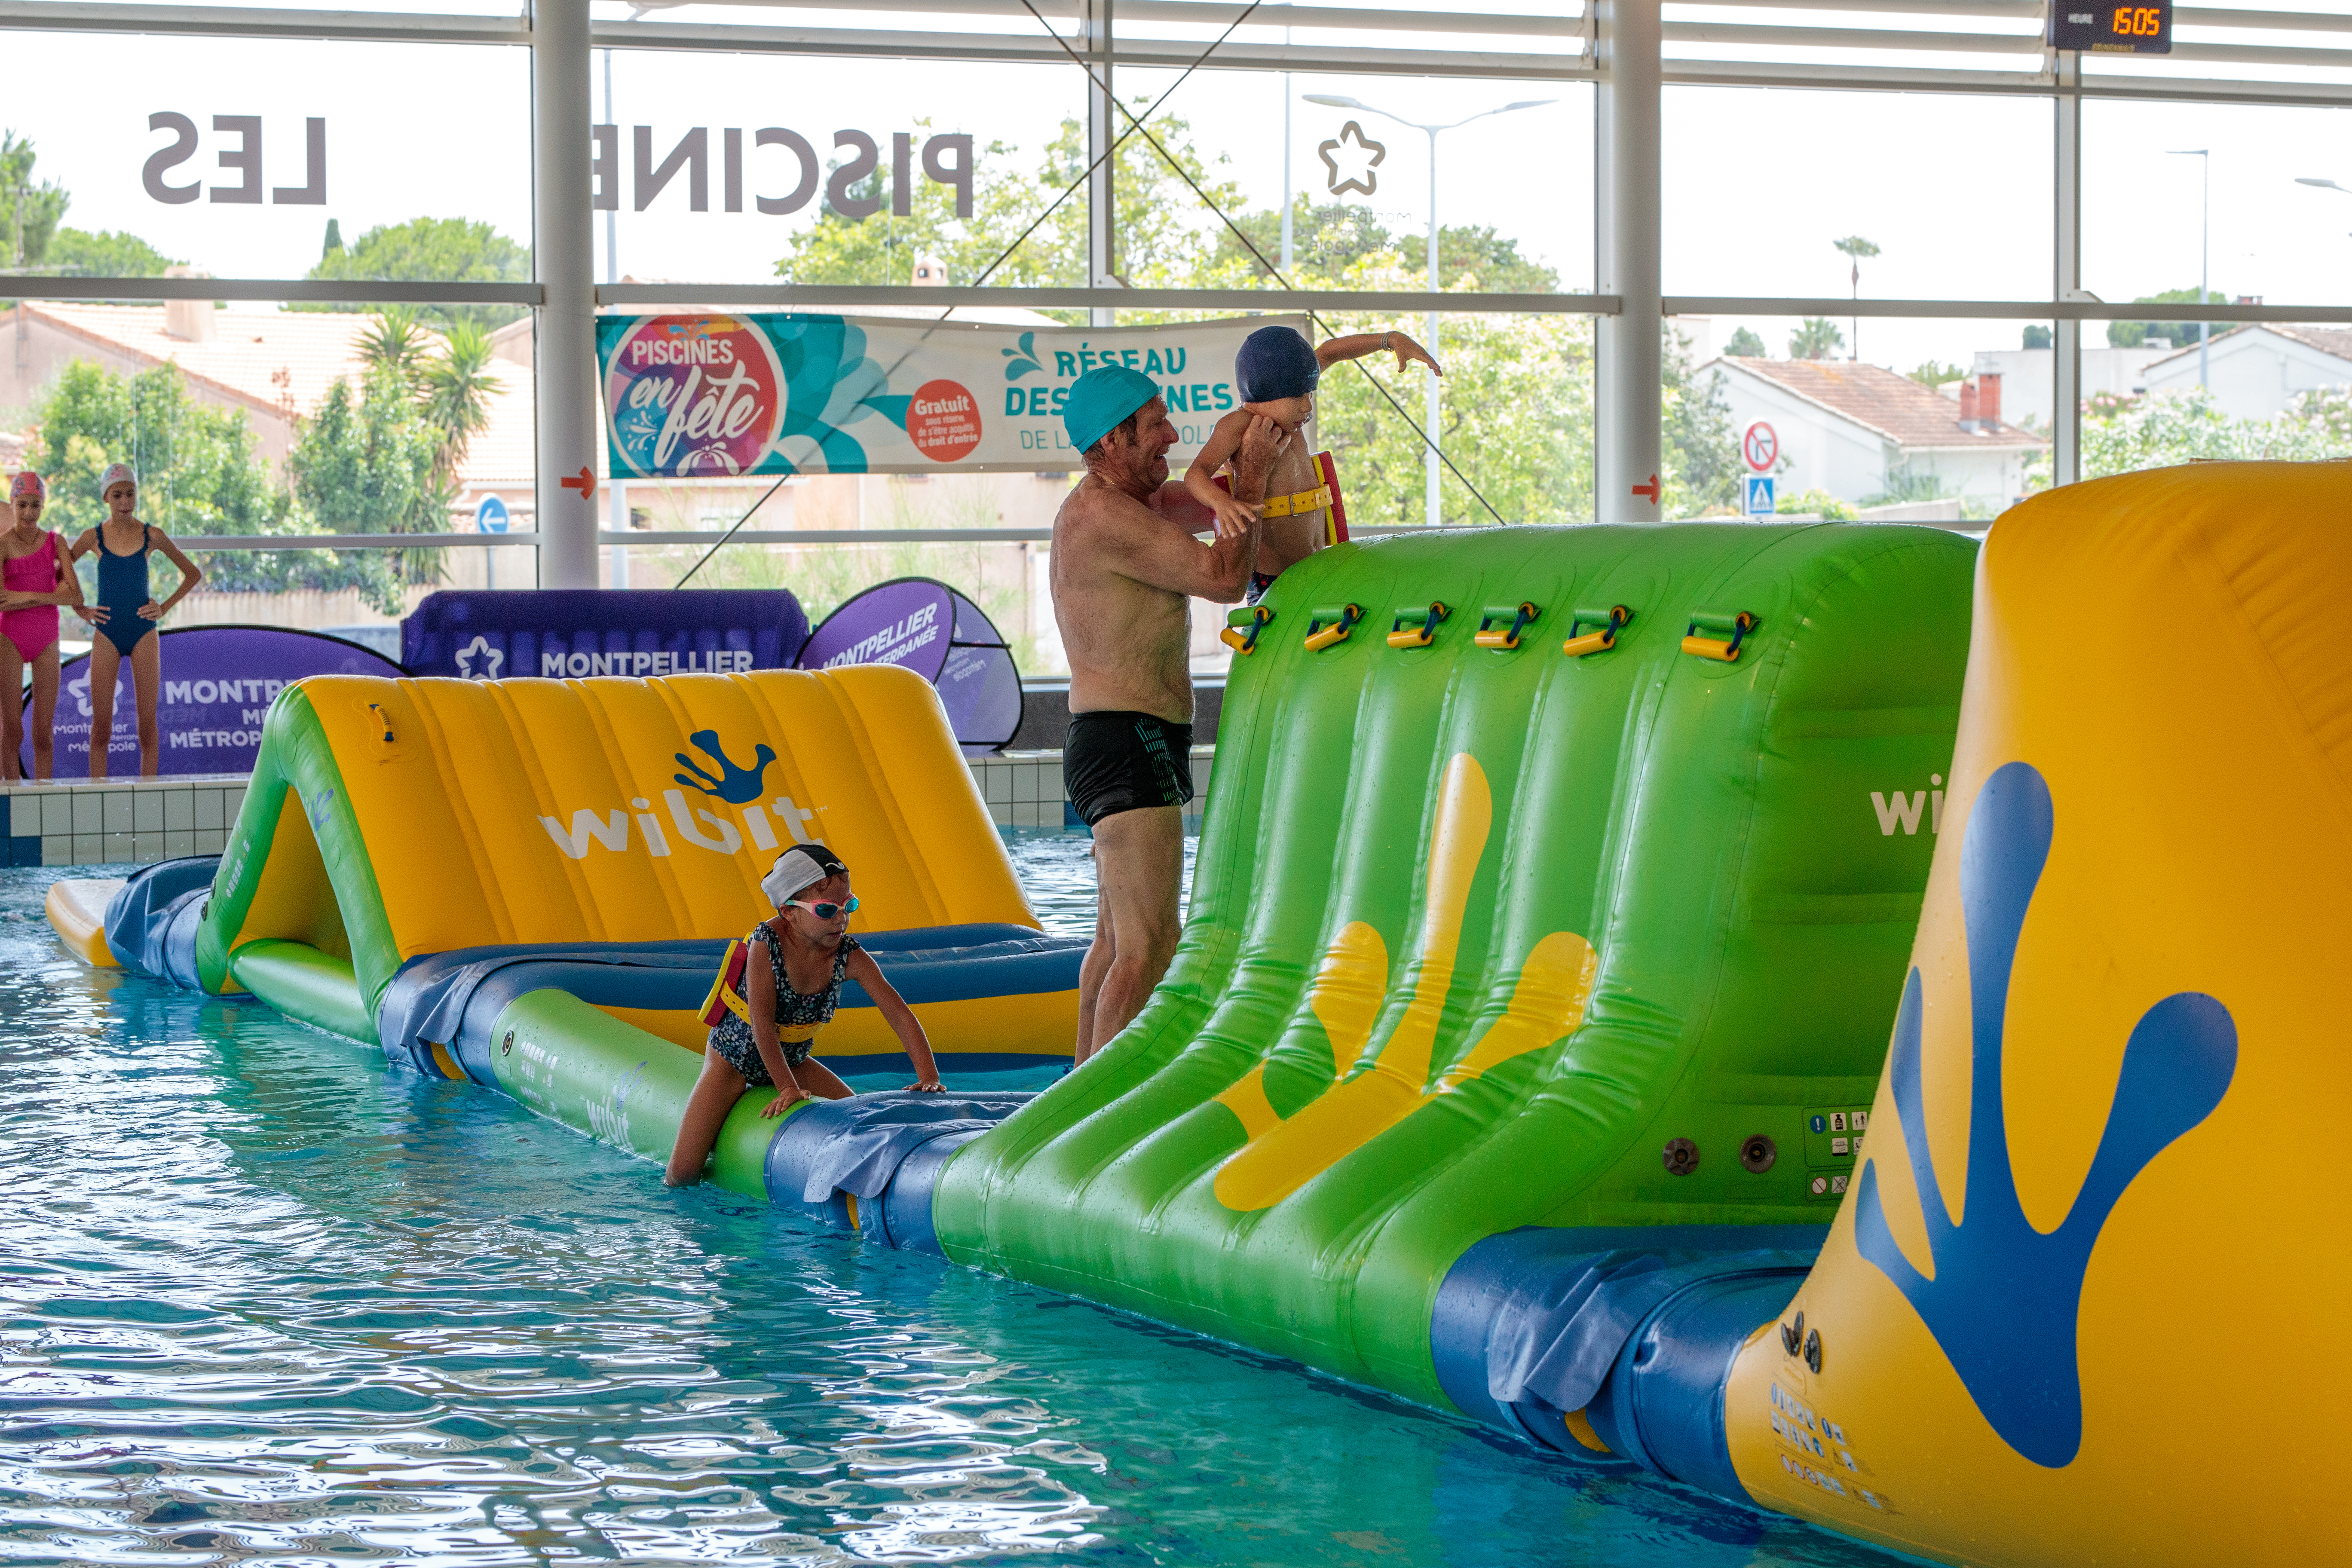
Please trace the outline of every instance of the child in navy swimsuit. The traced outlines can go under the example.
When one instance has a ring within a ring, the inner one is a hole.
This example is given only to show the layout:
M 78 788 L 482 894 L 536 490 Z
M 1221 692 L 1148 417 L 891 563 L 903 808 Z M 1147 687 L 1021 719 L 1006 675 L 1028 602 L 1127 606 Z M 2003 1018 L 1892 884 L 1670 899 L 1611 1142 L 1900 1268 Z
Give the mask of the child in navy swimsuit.
M 775 1087 L 780 1090 L 758 1113 L 763 1118 L 778 1117 L 803 1099 L 849 1099 L 854 1092 L 812 1055 L 815 1037 L 835 1014 L 845 980 L 856 980 L 896 1032 L 919 1074 L 911 1089 L 935 1093 L 943 1089 L 923 1027 L 867 952 L 845 933 L 849 915 L 856 908 L 846 867 L 822 844 L 796 844 L 782 851 L 761 888 L 777 913 L 753 929 L 740 993 L 749 1021 L 731 1010 L 709 1034 L 703 1069 L 689 1097 L 664 1180 L 674 1186 L 697 1184 L 728 1116 L 748 1089 Z
M 72 547 L 73 559 L 98 555 L 98 596 L 78 612 L 96 628 L 88 670 L 91 745 L 89 777 L 108 777 L 115 696 L 122 660 L 129 659 L 133 677 L 142 776 L 154 776 L 160 769 L 160 740 L 157 713 L 161 684 L 159 640 L 150 639 L 160 619 L 203 580 L 203 573 L 164 533 L 134 517 L 138 479 L 128 464 L 116 463 L 104 470 L 100 486 L 110 512 L 107 521 L 84 532 Z M 181 584 L 160 605 L 152 597 L 149 580 L 150 552 L 161 552 L 182 571 Z

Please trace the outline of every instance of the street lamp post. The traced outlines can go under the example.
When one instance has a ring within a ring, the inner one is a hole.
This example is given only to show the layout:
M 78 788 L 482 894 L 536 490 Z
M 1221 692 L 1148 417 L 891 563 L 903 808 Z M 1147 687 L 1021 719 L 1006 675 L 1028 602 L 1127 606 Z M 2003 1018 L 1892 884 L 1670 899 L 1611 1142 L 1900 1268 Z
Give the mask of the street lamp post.
M 1558 100 L 1519 100 L 1449 123 L 1433 125 L 1411 121 L 1399 114 L 1366 104 L 1356 99 L 1333 95 L 1307 94 L 1304 100 L 1324 106 L 1349 109 L 1378 115 L 1425 132 L 1429 141 L 1429 204 L 1425 261 L 1426 288 L 1433 295 L 1440 289 L 1439 221 L 1437 200 L 1437 140 L 1440 133 L 1490 116 L 1546 105 Z M 1440 450 L 1438 442 L 1440 386 L 1437 374 L 1426 375 L 1424 417 L 1425 521 L 1428 526 L 1439 526 L 1442 521 Z M 1426 346 L 1435 358 L 1439 341 L 1439 314 L 1433 305 L 1425 319 Z
M 2168 155 L 2197 156 L 2201 159 L 2204 176 L 2201 204 L 2200 281 L 2198 301 L 2201 307 L 2210 301 L 2210 149 L 2170 150 Z M 2210 322 L 2200 321 L 2199 373 L 2200 388 L 2209 387 L 2210 353 Z

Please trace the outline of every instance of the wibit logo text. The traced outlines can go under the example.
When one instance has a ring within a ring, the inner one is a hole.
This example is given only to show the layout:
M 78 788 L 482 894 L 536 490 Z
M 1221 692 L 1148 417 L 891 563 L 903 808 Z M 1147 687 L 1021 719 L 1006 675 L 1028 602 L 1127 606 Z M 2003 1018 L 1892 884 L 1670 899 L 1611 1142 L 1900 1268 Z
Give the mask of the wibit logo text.
M 1899 829 L 1906 836 L 1916 836 L 1924 816 L 1931 835 L 1939 834 L 1945 799 L 1941 773 L 1931 775 L 1931 785 L 1937 786 L 1927 791 L 1895 792 L 1891 796 L 1874 790 L 1870 796 L 1882 835 L 1891 837 Z
M 777 830 L 780 826 L 790 841 L 800 841 L 817 813 L 799 806 L 791 796 L 779 796 L 765 805 L 755 802 L 741 806 L 739 813 L 721 814 L 703 805 L 690 805 L 681 789 L 661 791 L 672 830 L 688 845 L 730 857 L 740 853 L 747 840 L 757 849 L 772 851 L 782 847 Z M 569 858 L 584 859 L 594 846 L 618 854 L 629 851 L 632 818 L 647 853 L 657 858 L 673 854 L 670 836 L 647 798 L 633 797 L 627 809 L 576 808 L 567 827 L 560 817 L 542 815 L 538 817 L 557 847 Z

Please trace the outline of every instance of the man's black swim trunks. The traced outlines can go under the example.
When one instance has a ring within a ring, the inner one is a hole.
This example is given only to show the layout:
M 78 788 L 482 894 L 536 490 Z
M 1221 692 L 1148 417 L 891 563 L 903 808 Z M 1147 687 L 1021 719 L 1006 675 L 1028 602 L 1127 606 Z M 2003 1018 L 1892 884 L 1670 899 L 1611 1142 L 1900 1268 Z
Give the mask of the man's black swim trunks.
M 1064 764 L 1067 792 L 1083 822 L 1090 828 L 1108 816 L 1125 811 L 1189 803 L 1193 797 L 1189 759 L 1192 732 L 1191 724 L 1172 722 L 1144 712 L 1112 710 L 1073 714 L 1066 742 Z
M 1245 593 L 1244 603 L 1254 605 L 1259 602 L 1276 579 L 1277 574 L 1271 574 L 1260 572 L 1253 572 L 1251 581 Z

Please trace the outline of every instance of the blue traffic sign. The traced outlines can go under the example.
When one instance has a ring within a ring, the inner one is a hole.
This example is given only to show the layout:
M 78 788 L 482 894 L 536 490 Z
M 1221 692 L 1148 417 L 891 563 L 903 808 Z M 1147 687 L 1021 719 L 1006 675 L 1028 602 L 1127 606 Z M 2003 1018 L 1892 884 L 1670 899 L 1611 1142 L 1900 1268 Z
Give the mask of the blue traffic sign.
M 1744 477 L 1746 513 L 1752 518 L 1772 515 L 1776 511 L 1774 477 L 1768 475 L 1751 474 Z
M 486 533 L 504 533 L 509 531 L 510 524 L 509 510 L 501 499 L 494 493 L 484 496 L 478 505 L 476 518 L 478 531 Z

